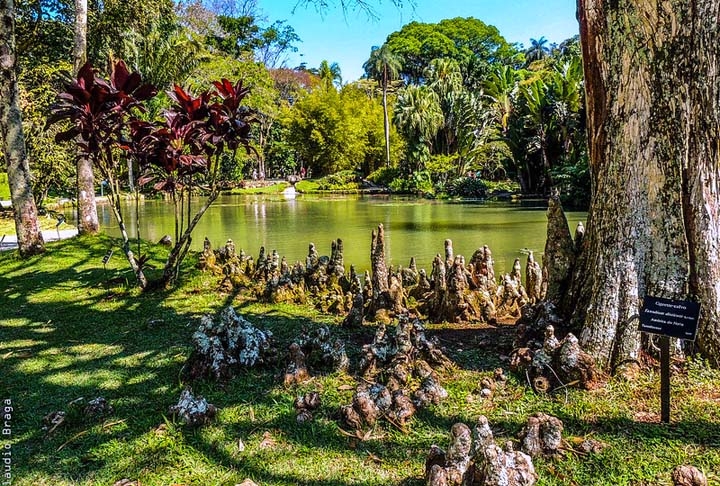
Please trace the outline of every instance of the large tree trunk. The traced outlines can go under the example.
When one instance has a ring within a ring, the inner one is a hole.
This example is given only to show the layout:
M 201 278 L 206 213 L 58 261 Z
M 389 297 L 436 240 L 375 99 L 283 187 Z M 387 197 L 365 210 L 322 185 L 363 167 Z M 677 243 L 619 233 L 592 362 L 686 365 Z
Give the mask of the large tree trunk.
M 99 226 L 95 196 L 95 187 L 92 163 L 89 158 L 79 155 L 77 161 L 77 206 L 78 230 L 80 234 L 94 234 L 98 232 Z M 76 74 L 86 61 L 87 31 L 87 0 L 75 0 L 75 24 L 73 58 L 75 72 Z
M 581 343 L 608 369 L 637 360 L 641 342 L 638 330 L 638 311 L 644 295 L 696 300 L 702 305 L 698 345 L 715 364 L 720 364 L 720 237 L 718 224 L 720 151 L 717 144 L 720 131 L 720 4 L 715 0 L 695 0 L 658 3 L 653 0 L 577 0 L 585 74 L 592 192 L 587 232 L 565 307 L 582 326 Z
M 32 192 L 30 173 L 26 152 L 21 113 L 18 103 L 18 94 L 16 73 L 14 4 L 12 0 L 1 0 L 0 5 L 0 133 L 2 137 L 2 152 L 5 159 L 14 213 L 19 252 L 24 256 L 40 253 L 44 251 L 44 243 L 37 219 L 37 211 Z

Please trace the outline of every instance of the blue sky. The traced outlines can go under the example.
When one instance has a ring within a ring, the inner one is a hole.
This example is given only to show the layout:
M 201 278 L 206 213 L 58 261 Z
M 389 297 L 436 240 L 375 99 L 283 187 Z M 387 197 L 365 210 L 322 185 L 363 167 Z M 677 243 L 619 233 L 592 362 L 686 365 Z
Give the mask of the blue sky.
M 355 80 L 363 74 L 362 65 L 367 59 L 372 47 L 383 44 L 387 36 L 411 21 L 434 23 L 446 18 L 463 17 L 473 17 L 496 26 L 507 41 L 521 43 L 527 46 L 531 37 L 537 39 L 543 36 L 551 42 L 560 42 L 578 33 L 578 24 L 576 18 L 576 0 L 546 0 L 542 2 L 535 0 L 416 0 L 414 9 L 407 5 L 399 9 L 389 0 L 369 0 L 377 14 L 378 19 L 369 19 L 365 12 L 354 10 L 342 11 L 339 0 L 329 1 L 333 6 L 321 14 L 312 6 L 307 7 L 297 6 L 297 0 L 258 0 L 258 6 L 269 22 L 284 20 L 295 29 L 302 41 L 298 46 L 298 52 L 290 55 L 287 63 L 289 67 L 294 67 L 305 61 L 308 67 L 318 67 L 321 61 L 338 62 L 341 68 L 344 82 Z

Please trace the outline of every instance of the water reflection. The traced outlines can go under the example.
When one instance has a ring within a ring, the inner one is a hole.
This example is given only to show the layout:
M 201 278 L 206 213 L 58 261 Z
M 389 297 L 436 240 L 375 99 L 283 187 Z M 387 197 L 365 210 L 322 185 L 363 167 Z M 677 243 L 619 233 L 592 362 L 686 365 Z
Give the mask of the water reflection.
M 231 237 L 238 248 L 256 256 L 261 245 L 269 251 L 275 249 L 290 262 L 304 261 L 309 242 L 315 243 L 320 253 L 330 255 L 330 241 L 338 237 L 344 240 L 346 266 L 353 263 L 360 272 L 368 267 L 371 232 L 381 222 L 385 227 L 388 261 L 394 265 L 407 265 L 411 256 L 415 256 L 419 266 L 429 269 L 434 254 L 443 253 L 445 238 L 453 239 L 455 253 L 470 257 L 476 248 L 486 244 L 492 248 L 498 272 L 508 272 L 515 257 L 526 258 L 522 250 L 526 248 L 541 254 L 544 247 L 546 226 L 545 203 L 536 201 L 525 205 L 508 203 L 454 202 L 428 201 L 389 196 L 309 197 L 301 194 L 292 200 L 280 195 L 274 197 L 250 196 L 222 196 L 205 214 L 194 234 L 193 249 L 201 249 L 203 238 L 207 235 L 216 248 Z M 150 241 L 158 241 L 164 234 L 174 234 L 173 210 L 169 203 L 161 201 L 147 201 L 140 205 L 140 235 Z M 99 211 L 104 231 L 114 235 L 119 235 L 108 207 L 99 206 Z M 131 237 L 136 237 L 135 204 L 128 204 L 124 211 Z M 577 222 L 585 219 L 586 213 L 567 213 L 573 231 Z M 65 217 L 73 218 L 71 211 Z

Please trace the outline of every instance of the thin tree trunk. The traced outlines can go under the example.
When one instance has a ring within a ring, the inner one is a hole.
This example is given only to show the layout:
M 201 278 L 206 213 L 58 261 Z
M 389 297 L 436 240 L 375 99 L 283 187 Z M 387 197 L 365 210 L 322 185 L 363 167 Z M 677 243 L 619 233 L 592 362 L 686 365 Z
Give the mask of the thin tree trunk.
M 119 227 L 123 241 L 122 249 L 130 266 L 138 281 L 139 286 L 143 289 L 148 288 L 148 282 L 143 270 L 139 264 L 131 249 L 129 237 L 121 211 L 121 202 L 119 193 L 113 177 L 108 173 L 107 175 L 109 184 L 111 204 L 110 205 Z
M 720 5 L 714 0 L 695 0 L 660 4 L 650 0 L 577 0 L 585 73 L 592 195 L 587 231 L 571 287 L 564 306 L 582 328 L 581 343 L 609 370 L 638 359 L 641 345 L 637 319 L 641 301 L 645 295 L 695 300 L 701 304 L 700 347 L 714 363 L 720 364 L 720 301 L 719 166 L 720 154 L 717 141 L 720 130 L 720 41 L 718 27 Z
M 389 167 L 391 163 L 390 158 L 390 128 L 388 111 L 387 104 L 387 88 L 388 84 L 387 67 L 384 67 L 383 75 L 382 96 L 382 101 L 384 116 L 384 126 L 385 144 L 386 166 Z
M 79 155 L 77 161 L 77 208 L 78 230 L 80 234 L 96 234 L 99 229 L 99 224 L 96 205 L 94 177 L 92 163 L 89 158 Z M 76 74 L 86 61 L 87 29 L 87 0 L 75 0 L 75 25 L 73 55 L 73 62 Z
M 219 191 L 215 188 L 213 188 L 207 199 L 195 215 L 192 220 L 188 220 L 188 226 L 180 237 L 176 238 L 176 242 L 172 249 L 164 267 L 163 276 L 160 282 L 160 287 L 166 287 L 173 284 L 177 278 L 179 272 L 179 268 L 189 249 L 192 240 L 191 238 L 192 232 L 206 211 L 219 196 Z
M 87 0 L 75 0 L 75 20 L 74 41 L 73 56 L 74 72 L 77 73 L 86 61 L 87 57 Z
M 128 157 L 126 161 L 128 170 L 128 188 L 129 192 L 136 192 L 134 171 L 132 158 Z
M 18 93 L 16 73 L 14 0 L 1 0 L 0 5 L 0 132 L 2 136 L 2 152 L 5 159 L 14 213 L 19 254 L 27 256 L 44 252 L 44 243 L 37 219 L 37 211 L 32 192 L 30 173 L 26 152 L 21 113 L 18 103 Z

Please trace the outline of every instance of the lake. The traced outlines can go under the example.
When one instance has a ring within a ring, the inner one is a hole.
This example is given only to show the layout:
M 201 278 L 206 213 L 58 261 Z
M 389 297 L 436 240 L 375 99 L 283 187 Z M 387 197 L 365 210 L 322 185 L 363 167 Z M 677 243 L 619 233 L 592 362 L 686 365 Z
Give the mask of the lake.
M 515 258 L 520 257 L 524 267 L 527 248 L 540 257 L 544 249 L 546 226 L 546 201 L 502 202 L 457 202 L 426 200 L 395 196 L 319 196 L 299 195 L 291 200 L 281 196 L 221 196 L 206 213 L 194 231 L 193 249 L 201 249 L 205 235 L 215 248 L 224 244 L 228 238 L 232 238 L 238 251 L 242 248 L 256 259 L 261 245 L 268 251 L 275 249 L 292 264 L 297 260 L 304 261 L 310 241 L 314 243 L 320 255 L 330 255 L 332 239 L 341 238 L 344 244 L 345 266 L 353 264 L 360 273 L 369 267 L 369 255 L 372 230 L 380 223 L 384 224 L 386 239 L 386 256 L 389 264 L 407 266 L 411 256 L 415 256 L 418 267 L 430 270 L 433 256 L 444 253 L 444 239 L 452 239 L 455 253 L 464 255 L 468 261 L 475 249 L 487 244 L 493 252 L 496 273 L 508 272 Z M 163 201 L 149 200 L 140 203 L 140 234 L 145 240 L 158 241 L 166 234 L 175 236 L 172 204 Z M 108 206 L 98 205 L 98 211 L 102 230 L 112 235 L 119 236 L 116 223 Z M 133 203 L 123 208 L 130 236 L 135 237 L 135 207 Z M 585 221 L 585 212 L 567 212 L 572 234 L 578 221 Z

